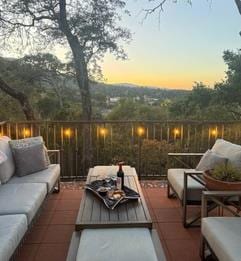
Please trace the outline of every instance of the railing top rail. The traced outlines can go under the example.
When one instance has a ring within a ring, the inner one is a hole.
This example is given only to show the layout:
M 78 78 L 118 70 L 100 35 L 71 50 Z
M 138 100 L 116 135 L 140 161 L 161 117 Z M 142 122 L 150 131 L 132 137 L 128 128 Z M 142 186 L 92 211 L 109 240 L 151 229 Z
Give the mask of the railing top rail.
M 77 121 L 50 121 L 39 120 L 35 121 L 8 121 L 0 122 L 0 126 L 7 123 L 12 124 L 44 124 L 42 123 L 49 124 L 131 124 L 142 124 L 192 124 L 199 125 L 212 124 L 235 124 L 240 123 L 241 125 L 241 120 L 233 121 L 205 121 L 185 120 L 168 120 L 164 121 L 150 120 L 97 120 L 85 121 L 81 120 Z
M 7 121 L 0 121 L 0 126 L 1 126 L 7 123 Z

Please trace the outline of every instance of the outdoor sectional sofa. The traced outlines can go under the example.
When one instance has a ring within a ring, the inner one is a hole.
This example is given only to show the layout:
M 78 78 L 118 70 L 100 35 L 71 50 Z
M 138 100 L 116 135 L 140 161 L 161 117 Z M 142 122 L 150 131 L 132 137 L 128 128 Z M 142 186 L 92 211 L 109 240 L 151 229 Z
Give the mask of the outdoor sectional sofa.
M 0 261 L 6 261 L 12 258 L 15 252 L 29 228 L 35 219 L 40 209 L 48 194 L 52 192 L 57 185 L 56 191 L 59 191 L 60 187 L 60 155 L 58 150 L 53 150 L 48 152 L 57 154 L 57 164 L 50 164 L 47 169 L 28 175 L 22 177 L 18 177 L 15 175 L 15 167 L 12 152 L 9 143 L 10 139 L 7 137 L 0 137 L 0 150 L 7 156 L 7 160 L 0 165 L 0 181 L 1 177 L 5 179 L 4 183 L 0 185 Z M 9 178 L 9 181 L 5 178 Z

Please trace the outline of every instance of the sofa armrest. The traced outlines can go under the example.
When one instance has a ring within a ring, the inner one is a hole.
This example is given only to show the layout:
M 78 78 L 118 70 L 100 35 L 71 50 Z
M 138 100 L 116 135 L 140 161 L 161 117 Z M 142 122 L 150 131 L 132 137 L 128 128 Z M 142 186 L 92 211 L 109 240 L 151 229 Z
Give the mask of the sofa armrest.
M 47 150 L 47 152 L 50 158 L 54 156 L 57 158 L 56 163 L 59 164 L 60 164 L 60 150 Z

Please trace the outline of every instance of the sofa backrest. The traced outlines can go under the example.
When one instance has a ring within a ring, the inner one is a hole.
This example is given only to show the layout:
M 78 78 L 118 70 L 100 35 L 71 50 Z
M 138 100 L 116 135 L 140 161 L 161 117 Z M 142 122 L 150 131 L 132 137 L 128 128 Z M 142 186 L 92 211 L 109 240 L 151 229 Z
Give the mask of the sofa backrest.
M 6 183 L 14 174 L 15 170 L 15 166 L 11 149 L 9 143 L 9 142 L 11 139 L 9 137 L 3 136 L 4 137 L 0 137 L 0 150 L 7 156 L 7 160 L 0 165 L 0 179 L 1 183 Z
M 228 159 L 230 163 L 237 167 L 241 169 L 241 146 L 227 141 L 222 139 L 217 139 L 211 150 L 216 153 Z

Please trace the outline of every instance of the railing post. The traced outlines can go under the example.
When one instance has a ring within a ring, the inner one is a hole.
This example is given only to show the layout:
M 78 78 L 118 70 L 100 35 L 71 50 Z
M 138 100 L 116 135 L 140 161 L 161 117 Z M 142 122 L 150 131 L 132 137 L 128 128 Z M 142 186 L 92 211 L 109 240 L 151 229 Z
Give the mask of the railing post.
M 141 136 L 138 136 L 138 173 L 139 179 L 141 176 L 141 151 L 142 143 Z

